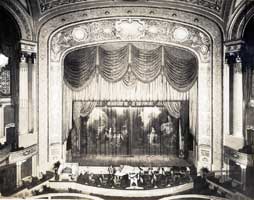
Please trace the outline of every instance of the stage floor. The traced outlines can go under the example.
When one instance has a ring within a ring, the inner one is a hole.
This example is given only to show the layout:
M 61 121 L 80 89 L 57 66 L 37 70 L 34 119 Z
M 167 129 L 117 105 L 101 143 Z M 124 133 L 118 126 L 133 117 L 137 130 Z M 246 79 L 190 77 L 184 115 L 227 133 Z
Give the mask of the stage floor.
M 156 167 L 179 166 L 188 166 L 192 165 L 187 160 L 181 159 L 174 155 L 148 155 L 126 156 L 117 156 L 97 155 L 80 155 L 72 158 L 71 162 L 75 162 L 82 166 L 111 166 L 109 165 L 117 166 L 121 165 L 142 166 L 152 166 Z

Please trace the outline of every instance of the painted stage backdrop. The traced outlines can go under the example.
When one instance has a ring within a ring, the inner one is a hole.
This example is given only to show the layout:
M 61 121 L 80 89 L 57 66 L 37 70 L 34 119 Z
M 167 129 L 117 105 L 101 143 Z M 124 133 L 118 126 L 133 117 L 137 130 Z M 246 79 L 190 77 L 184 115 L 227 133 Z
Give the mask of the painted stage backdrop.
M 161 155 L 176 154 L 178 147 L 178 120 L 170 116 L 165 107 L 95 107 L 91 113 L 86 117 L 81 119 L 81 135 L 80 139 L 81 145 L 81 153 L 88 155 L 113 155 L 111 156 L 120 155 L 126 156 L 139 155 Z

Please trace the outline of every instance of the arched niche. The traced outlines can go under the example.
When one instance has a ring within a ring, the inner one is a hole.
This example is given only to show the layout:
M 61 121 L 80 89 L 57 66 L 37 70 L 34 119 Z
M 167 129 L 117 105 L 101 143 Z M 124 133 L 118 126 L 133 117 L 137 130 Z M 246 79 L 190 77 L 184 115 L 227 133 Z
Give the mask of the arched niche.
M 32 40 L 33 38 L 32 21 L 30 17 L 26 11 L 19 2 L 14 3 L 14 2 L 6 0 L 2 0 L 0 3 L 1 8 L 2 7 L 9 12 L 16 21 L 19 27 L 20 31 L 21 39 L 28 40 Z
M 1 65 L 0 74 L 0 102 L 1 106 L 0 111 L 1 118 L 0 119 L 0 137 L 3 142 L 7 141 L 6 142 L 14 148 L 16 148 L 18 140 L 17 138 L 16 129 L 12 127 L 11 131 L 6 132 L 6 126 L 5 122 L 10 115 L 12 119 L 13 117 L 12 123 L 13 125 L 17 121 L 17 117 L 15 114 L 17 110 L 17 106 L 13 105 L 14 99 L 18 98 L 18 86 L 19 88 L 18 79 L 18 64 L 19 60 L 18 59 L 19 53 L 17 50 L 17 45 L 21 38 L 21 31 L 18 24 L 15 19 L 9 11 L 0 5 L 0 25 L 1 29 L 0 36 L 0 53 L 9 58 L 5 65 Z M 12 109 L 9 109 L 8 115 L 5 115 L 5 110 L 8 106 L 12 105 Z
M 254 11 L 253 2 L 249 1 L 243 1 L 234 12 L 232 15 L 231 19 L 229 21 L 227 29 L 226 41 L 228 41 L 239 40 L 243 38 L 245 28 L 249 21 L 253 16 L 254 15 Z

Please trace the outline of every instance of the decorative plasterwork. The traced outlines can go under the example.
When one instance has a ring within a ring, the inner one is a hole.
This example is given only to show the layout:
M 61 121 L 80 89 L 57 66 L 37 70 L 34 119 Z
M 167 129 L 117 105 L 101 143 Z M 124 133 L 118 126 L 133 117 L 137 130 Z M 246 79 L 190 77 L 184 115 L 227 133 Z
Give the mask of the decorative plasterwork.
M 5 8 L 13 15 L 17 22 L 21 31 L 22 40 L 23 39 L 32 40 L 33 34 L 32 36 L 32 31 L 31 22 L 29 19 L 29 15 L 27 14 L 25 9 L 18 6 L 18 4 L 13 1 L 7 0 L 2 0 L 0 1 L 0 5 L 1 5 Z
M 22 52 L 30 53 L 30 54 L 32 53 L 36 53 L 37 51 L 37 43 L 29 41 L 21 40 L 20 43 L 20 48 Z
M 11 84 L 10 77 L 10 70 L 2 70 L 0 73 L 0 96 L 6 96 L 10 95 L 11 91 L 10 93 L 10 82 Z
M 220 13 L 222 9 L 223 5 L 223 0 L 201 0 L 203 1 L 191 0 L 171 0 L 171 2 L 177 2 L 181 3 L 183 2 L 190 5 L 194 5 L 198 7 L 205 8 L 212 11 L 216 13 Z M 73 4 L 83 2 L 90 2 L 86 0 L 49 0 L 47 1 L 43 0 L 39 0 L 41 12 L 45 12 L 55 8 L 58 8 L 65 5 Z M 107 3 L 106 0 L 105 2 Z
M 210 146 L 208 145 L 201 144 L 199 148 L 199 154 L 200 162 L 201 162 L 203 167 L 208 167 L 206 168 L 210 169 L 211 155 Z
M 62 52 L 72 47 L 86 45 L 90 43 L 95 43 L 109 41 L 141 41 L 165 43 L 171 43 L 178 44 L 193 50 L 198 53 L 203 63 L 204 62 L 210 62 L 210 39 L 206 34 L 195 28 L 189 26 L 176 24 L 176 23 L 168 21 L 162 21 L 151 19 L 124 18 L 122 19 L 112 19 L 89 22 L 69 27 L 62 30 L 53 36 L 51 43 L 51 61 L 58 62 L 60 59 Z M 185 35 L 180 35 L 178 39 L 175 35 L 179 35 L 178 30 L 185 31 Z
M 194 0 L 180 0 L 178 1 L 186 2 L 190 4 L 192 4 L 207 8 L 214 11 L 219 13 L 221 11 L 223 4 L 223 0 L 204 0 L 200 1 Z

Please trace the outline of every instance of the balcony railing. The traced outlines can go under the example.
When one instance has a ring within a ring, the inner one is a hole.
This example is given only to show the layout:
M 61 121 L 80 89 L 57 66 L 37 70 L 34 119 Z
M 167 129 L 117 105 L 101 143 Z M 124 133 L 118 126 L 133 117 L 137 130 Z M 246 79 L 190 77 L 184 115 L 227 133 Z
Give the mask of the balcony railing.
M 254 166 L 253 159 L 254 161 L 254 154 L 249 154 L 241 152 L 238 151 L 226 146 L 224 146 L 225 158 L 228 159 L 229 159 L 235 162 L 245 166 Z
M 15 151 L 10 153 L 9 158 L 9 162 L 10 164 L 15 163 L 19 161 L 23 161 L 26 160 L 31 157 L 37 153 L 37 144 L 30 146 L 21 150 Z

